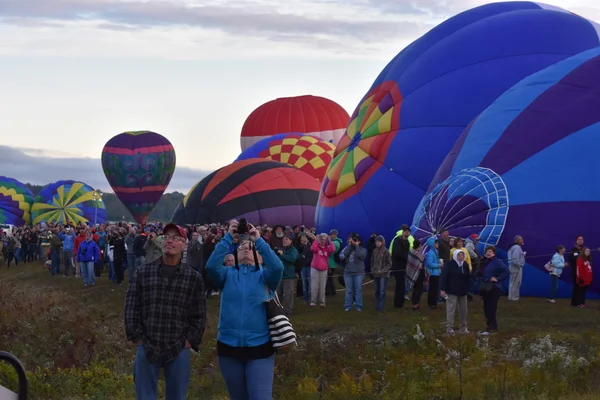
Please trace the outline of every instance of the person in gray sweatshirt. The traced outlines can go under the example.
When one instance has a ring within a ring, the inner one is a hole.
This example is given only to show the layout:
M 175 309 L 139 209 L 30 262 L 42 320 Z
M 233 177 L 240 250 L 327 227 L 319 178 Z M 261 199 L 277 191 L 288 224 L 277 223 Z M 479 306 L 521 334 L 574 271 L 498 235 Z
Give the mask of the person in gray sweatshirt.
M 514 243 L 508 252 L 508 259 L 510 275 L 508 298 L 511 301 L 519 301 L 520 289 L 522 281 L 523 268 L 525 264 L 525 258 L 526 254 L 523 250 L 524 241 L 522 236 L 515 236 Z
M 344 280 L 346 289 L 344 311 L 351 311 L 354 302 L 357 311 L 362 311 L 363 306 L 362 287 L 365 276 L 365 260 L 367 256 L 367 249 L 363 246 L 363 242 L 359 235 L 354 234 L 349 240 L 348 244 L 340 254 L 340 259 L 346 261 L 344 272 Z

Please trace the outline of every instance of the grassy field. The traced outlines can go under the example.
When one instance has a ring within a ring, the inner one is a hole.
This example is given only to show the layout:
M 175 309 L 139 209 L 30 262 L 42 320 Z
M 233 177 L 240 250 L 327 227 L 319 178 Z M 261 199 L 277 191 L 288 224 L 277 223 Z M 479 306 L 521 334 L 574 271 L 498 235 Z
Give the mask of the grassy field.
M 363 313 L 343 311 L 343 291 L 329 301 L 327 309 L 309 309 L 298 301 L 292 319 L 299 336 L 300 347 L 294 354 L 277 357 L 274 399 L 585 399 L 600 398 L 600 334 L 598 327 L 600 304 L 589 301 L 590 309 L 572 309 L 564 299 L 552 305 L 541 299 L 524 298 L 519 303 L 510 303 L 502 297 L 499 308 L 500 332 L 488 339 L 470 335 L 449 337 L 444 334 L 445 310 L 429 310 L 391 309 L 391 290 L 388 294 L 388 311 L 380 314 L 374 311 L 373 285 L 364 287 L 365 308 Z M 12 268 L 0 267 L 0 349 L 12 352 L 23 361 L 29 372 L 31 399 L 134 399 L 132 368 L 135 347 L 125 341 L 122 316 L 126 285 L 119 287 L 109 283 L 105 274 L 94 288 L 84 288 L 81 280 L 50 275 L 47 270 L 35 263 Z M 208 300 L 208 325 L 201 352 L 194 355 L 189 399 L 228 399 L 217 365 L 215 347 L 219 300 L 213 297 Z M 476 332 L 484 327 L 481 301 L 469 302 L 469 322 L 471 331 Z M 8 366 L 0 366 L 0 384 L 14 389 L 15 377 Z

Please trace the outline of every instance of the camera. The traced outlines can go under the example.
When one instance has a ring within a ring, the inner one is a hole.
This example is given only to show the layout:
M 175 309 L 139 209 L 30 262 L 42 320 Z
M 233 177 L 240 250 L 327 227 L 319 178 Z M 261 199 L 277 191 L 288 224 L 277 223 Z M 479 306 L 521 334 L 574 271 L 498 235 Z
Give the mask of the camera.
M 238 225 L 237 232 L 240 235 L 244 235 L 248 233 L 248 227 L 247 222 L 245 218 L 241 218 Z

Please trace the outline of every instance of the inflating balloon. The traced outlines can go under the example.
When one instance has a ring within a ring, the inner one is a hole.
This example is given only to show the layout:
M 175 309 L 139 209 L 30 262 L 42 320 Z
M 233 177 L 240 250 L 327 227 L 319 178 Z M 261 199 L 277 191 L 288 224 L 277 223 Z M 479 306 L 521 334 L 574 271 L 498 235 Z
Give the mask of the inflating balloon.
M 264 138 L 283 133 L 301 133 L 311 135 L 336 145 L 343 133 L 349 121 L 349 115 L 340 105 L 328 99 L 317 96 L 306 95 L 294 97 L 280 98 L 268 102 L 260 106 L 249 115 L 242 128 L 241 137 L 241 145 L 242 151 Z
M 174 213 L 173 221 L 179 225 L 190 224 L 218 223 L 233 219 L 245 218 L 253 224 L 267 224 L 272 226 L 277 224 L 313 226 L 314 222 L 314 214 L 319 192 L 319 183 L 313 177 L 298 169 L 282 163 L 260 159 L 248 159 L 235 162 L 212 173 L 195 185 L 185 197 L 183 202 Z
M 31 219 L 30 211 L 34 200 L 32 192 L 22 183 L 14 179 L 2 176 L 0 176 L 0 224 L 9 224 L 17 226 L 25 225 L 30 223 Z
M 465 127 L 500 95 L 527 76 L 578 53 L 600 45 L 598 26 L 583 18 L 560 8 L 532 2 L 504 2 L 489 4 L 463 12 L 437 26 L 403 50 L 386 66 L 355 110 L 346 132 L 340 141 L 324 182 L 317 215 L 319 231 L 335 228 L 345 235 L 355 231 L 367 236 L 376 231 L 391 240 L 395 231 L 404 223 L 410 223 L 417 206 L 427 190 L 435 173 Z
M 252 158 L 262 158 L 279 162 L 293 166 L 311 175 L 319 181 L 323 179 L 327 168 L 332 159 L 335 148 L 333 144 L 312 136 L 295 133 L 289 133 L 272 136 L 261 140 L 242 152 L 236 161 Z
M 600 213 L 600 112 L 600 47 L 563 61 L 527 78 L 509 90 L 473 121 L 461 136 L 438 171 L 429 190 L 417 210 L 413 223 L 413 233 L 418 239 L 447 228 L 452 234 L 464 237 L 476 232 L 481 237 L 480 250 L 489 245 L 497 245 L 505 257 L 516 235 L 524 236 L 528 258 L 523 273 L 522 295 L 543 296 L 548 294 L 550 279 L 544 267 L 559 244 L 570 249 L 578 235 L 583 235 L 587 243 L 600 243 L 600 235 L 593 218 Z M 569 268 L 560 275 L 559 297 L 570 296 L 571 273 Z M 593 280 L 591 291 L 600 294 L 600 280 Z
M 134 131 L 132 132 L 125 132 L 115 136 L 107 142 L 102 152 L 102 166 L 107 179 L 116 195 L 131 213 L 138 223 L 144 223 L 168 186 L 174 172 L 176 163 L 176 156 L 172 144 L 164 137 L 157 133 L 149 131 Z
M 98 224 L 106 222 L 107 218 L 107 214 L 99 192 L 97 192 L 90 186 L 80 181 L 65 180 L 67 181 L 59 181 L 48 185 L 36 196 L 31 211 L 32 224 L 45 223 L 54 223 L 65 224 L 70 222 L 75 224 L 82 223 Z

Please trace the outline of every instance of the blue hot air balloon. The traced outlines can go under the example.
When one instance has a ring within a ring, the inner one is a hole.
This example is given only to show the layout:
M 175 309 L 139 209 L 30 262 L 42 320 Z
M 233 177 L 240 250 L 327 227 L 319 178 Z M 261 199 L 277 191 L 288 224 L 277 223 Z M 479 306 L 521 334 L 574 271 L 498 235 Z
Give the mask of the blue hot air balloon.
M 565 245 L 569 253 L 579 235 L 583 235 L 585 242 L 597 248 L 600 237 L 594 218 L 600 214 L 600 46 L 567 59 L 525 79 L 504 94 L 470 124 L 460 137 L 436 174 L 431 186 L 417 210 L 413 223 L 413 232 L 418 239 L 447 228 L 451 234 L 465 237 L 476 232 L 481 238 L 479 249 L 482 253 L 486 245 L 496 245 L 504 259 L 517 234 L 524 238 L 527 255 L 523 276 L 522 295 L 548 296 L 551 277 L 543 266 L 550 260 L 558 245 Z M 559 276 L 558 297 L 570 296 L 578 261 L 574 260 Z M 589 292 L 595 295 L 600 294 L 600 279 L 594 279 Z M 591 256 L 599 257 L 594 249 Z M 573 254 L 582 252 L 574 248 Z
M 440 24 L 400 52 L 382 71 L 354 111 L 345 134 L 341 138 L 323 183 L 316 220 L 320 232 L 335 228 L 345 235 L 355 231 L 367 236 L 376 231 L 390 239 L 401 224 L 409 224 L 435 173 L 465 127 L 497 98 L 524 78 L 564 59 L 600 45 L 598 26 L 581 17 L 556 7 L 532 2 L 502 2 L 484 5 L 461 13 Z

